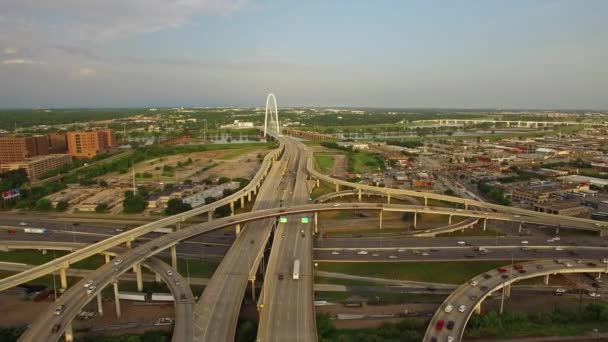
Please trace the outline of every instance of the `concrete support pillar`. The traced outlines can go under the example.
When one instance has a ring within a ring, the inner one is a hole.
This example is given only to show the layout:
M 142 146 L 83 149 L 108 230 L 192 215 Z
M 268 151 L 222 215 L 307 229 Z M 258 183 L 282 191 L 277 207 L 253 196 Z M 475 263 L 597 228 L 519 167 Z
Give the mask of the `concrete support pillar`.
M 506 291 L 505 294 L 506 297 L 509 298 L 511 293 L 511 285 L 509 285 L 511 284 L 507 285 L 505 291 Z
M 230 204 L 231 216 L 234 216 L 235 214 L 235 208 L 234 201 L 231 201 Z
M 450 215 L 449 214 L 448 225 L 451 225 L 452 223 L 452 215 Z
M 235 227 L 237 237 L 240 234 L 241 230 L 240 224 L 236 224 Z
M 160 274 L 156 272 L 155 273 L 155 282 L 157 283 L 161 283 L 162 279 Z
M 105 259 L 105 263 L 109 263 L 110 261 L 110 255 L 108 254 L 104 254 Z
M 464 205 L 466 211 L 468 208 L 468 202 L 465 202 Z
M 251 279 L 250 278 L 251 284 L 251 288 L 252 298 L 254 302 L 256 301 L 255 284 L 255 278 Z
M 67 289 L 68 285 L 67 286 L 67 281 L 66 268 L 61 268 L 60 271 L 60 280 L 61 288 L 63 289 Z
M 134 265 L 134 271 L 136 275 L 136 279 L 137 287 L 138 291 L 141 292 L 143 291 L 143 283 L 142 274 L 141 265 L 142 264 L 138 263 Z
M 247 193 L 247 201 L 250 202 L 251 202 L 252 198 L 252 193 L 253 192 L 249 191 Z
M 424 197 L 424 205 L 425 207 L 428 206 L 428 198 L 426 197 Z
M 602 273 L 600 272 L 598 272 L 597 278 L 600 279 L 601 279 Z
M 483 221 L 483 231 L 486 231 L 487 227 L 487 218 L 484 218 Z
M 390 204 L 391 196 L 390 194 L 387 194 L 387 204 Z
M 318 179 L 316 179 L 316 185 L 314 186 L 319 187 L 320 185 L 320 180 Z
M 522 226 L 523 226 L 521 222 L 519 224 L 518 232 L 521 233 L 522 231 Z
M 314 234 L 317 234 L 318 232 L 318 212 L 314 212 Z
M 71 323 L 68 323 L 65 328 L 64 332 L 65 336 L 65 341 L 68 342 L 73 342 L 74 340 L 73 332 Z
M 417 212 L 414 212 L 413 226 L 414 230 L 417 226 Z
M 209 222 L 213 220 L 213 216 L 214 210 L 212 209 L 208 211 L 208 222 Z
M 42 249 L 42 255 L 46 255 L 47 254 L 47 250 L 46 249 Z
M 474 311 L 477 315 L 481 315 L 481 303 L 479 303 L 474 309 Z
M 358 201 L 361 202 L 362 198 L 362 189 L 360 188 L 358 188 Z
M 133 241 L 129 240 L 125 242 L 126 247 L 127 249 L 131 249 L 131 242 Z
M 339 184 L 335 184 L 335 192 L 339 192 Z
M 243 208 L 245 207 L 245 198 L 243 195 L 240 199 L 240 207 Z
M 120 300 L 118 294 L 118 281 L 114 281 L 113 283 L 114 297 L 116 308 L 116 312 L 117 318 L 120 318 L 121 317 L 121 313 Z
M 549 279 L 550 275 L 549 274 L 545 274 L 547 275 L 544 275 L 544 279 L 543 282 L 545 286 L 548 286 L 549 284 Z
M 176 226 L 175 231 L 179 231 L 181 228 L 181 222 L 177 222 Z
M 379 213 L 379 229 L 382 229 L 383 227 L 383 210 L 380 210 Z
M 103 305 L 101 292 L 98 292 L 97 295 L 97 303 L 99 316 L 102 317 L 103 315 Z
M 171 251 L 172 267 L 177 270 L 177 258 L 176 245 L 172 245 L 174 246 L 171 246 Z
M 559 227 L 556 227 L 555 232 L 556 235 L 559 235 L 560 229 Z

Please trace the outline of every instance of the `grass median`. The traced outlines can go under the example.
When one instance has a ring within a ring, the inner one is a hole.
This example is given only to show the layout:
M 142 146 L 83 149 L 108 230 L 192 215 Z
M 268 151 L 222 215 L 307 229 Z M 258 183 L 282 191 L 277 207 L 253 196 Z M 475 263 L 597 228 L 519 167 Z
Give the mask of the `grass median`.
M 320 263 L 317 269 L 323 271 L 368 277 L 415 281 L 454 284 L 461 284 L 475 276 L 485 272 L 511 263 L 508 261 L 461 261 L 439 262 L 422 262 L 410 263 L 388 262 L 360 263 L 362 262 L 342 262 Z

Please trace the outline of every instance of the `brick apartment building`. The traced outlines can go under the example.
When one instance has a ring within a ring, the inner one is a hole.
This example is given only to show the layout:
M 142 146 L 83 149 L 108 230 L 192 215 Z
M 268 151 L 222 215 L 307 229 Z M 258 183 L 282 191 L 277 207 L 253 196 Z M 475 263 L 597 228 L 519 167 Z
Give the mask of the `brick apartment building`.
M 0 164 L 0 173 L 13 170 L 24 169 L 29 180 L 38 180 L 44 175 L 62 166 L 63 165 L 71 163 L 72 157 L 66 154 L 49 154 L 51 155 L 38 156 L 26 159 L 21 161 L 9 163 Z
M 113 130 L 109 129 L 98 129 L 100 130 L 84 131 L 75 131 L 67 133 L 67 144 L 68 154 L 77 158 L 92 158 L 99 154 L 108 153 L 116 147 L 116 143 Z

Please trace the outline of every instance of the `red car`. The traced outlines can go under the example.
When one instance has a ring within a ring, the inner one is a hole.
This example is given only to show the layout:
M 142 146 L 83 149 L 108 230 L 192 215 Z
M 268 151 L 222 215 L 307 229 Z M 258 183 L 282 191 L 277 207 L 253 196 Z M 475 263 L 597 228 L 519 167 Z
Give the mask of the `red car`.
M 504 273 L 507 272 L 507 269 L 503 267 L 499 268 L 496 270 L 500 273 Z
M 17 234 L 16 233 L 16 230 L 14 229 L 9 229 L 8 232 L 8 234 L 13 235 Z
M 514 265 L 514 269 L 517 270 L 523 270 L 523 266 L 518 264 L 516 265 Z
M 438 321 L 437 321 L 436 325 L 436 329 L 437 331 L 441 331 L 443 328 L 445 323 L 444 320 L 440 320 Z

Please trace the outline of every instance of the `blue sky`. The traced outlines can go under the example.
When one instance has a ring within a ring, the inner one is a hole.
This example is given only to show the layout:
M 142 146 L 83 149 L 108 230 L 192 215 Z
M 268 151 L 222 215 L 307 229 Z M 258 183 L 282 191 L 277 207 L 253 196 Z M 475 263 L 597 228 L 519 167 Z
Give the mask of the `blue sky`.
M 331 106 L 500 108 L 567 108 L 608 109 L 608 31 L 604 22 L 608 16 L 608 2 L 599 0 L 527 1 L 464 0 L 460 1 L 362 1 L 312 0 L 308 1 L 232 0 L 52 0 L 3 0 L 0 5 L 0 107 L 78 107 L 262 105 L 268 92 L 276 93 L 280 105 Z

